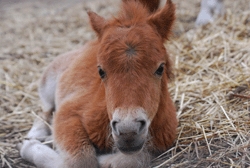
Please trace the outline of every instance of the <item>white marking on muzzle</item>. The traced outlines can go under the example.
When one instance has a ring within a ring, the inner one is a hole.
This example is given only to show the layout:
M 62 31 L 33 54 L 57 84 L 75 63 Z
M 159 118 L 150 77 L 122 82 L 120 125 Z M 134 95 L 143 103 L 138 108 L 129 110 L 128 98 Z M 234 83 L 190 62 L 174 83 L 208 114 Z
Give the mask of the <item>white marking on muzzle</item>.
M 127 133 L 132 133 L 139 134 L 146 133 L 148 132 L 148 128 L 150 124 L 150 120 L 149 120 L 145 111 L 143 108 L 139 107 L 140 108 L 130 108 L 126 109 L 120 108 L 115 109 L 115 111 L 113 114 L 113 118 L 111 122 L 112 132 L 114 134 L 118 136 L 122 133 L 122 134 Z

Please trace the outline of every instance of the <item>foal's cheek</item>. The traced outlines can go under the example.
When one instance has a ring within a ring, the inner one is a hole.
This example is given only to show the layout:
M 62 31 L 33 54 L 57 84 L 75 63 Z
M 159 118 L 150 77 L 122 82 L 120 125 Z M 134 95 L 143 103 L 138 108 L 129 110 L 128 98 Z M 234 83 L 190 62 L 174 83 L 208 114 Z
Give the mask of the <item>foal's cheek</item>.
M 146 107 L 144 107 L 146 110 L 149 120 L 152 121 L 158 111 L 160 99 L 161 94 L 160 91 L 157 90 L 157 91 L 150 95 L 147 96 L 150 97 L 150 100 L 146 103 L 145 104 Z
M 114 110 L 114 106 L 110 105 L 109 106 L 107 102 L 107 110 L 109 121 L 111 121 L 113 117 Z

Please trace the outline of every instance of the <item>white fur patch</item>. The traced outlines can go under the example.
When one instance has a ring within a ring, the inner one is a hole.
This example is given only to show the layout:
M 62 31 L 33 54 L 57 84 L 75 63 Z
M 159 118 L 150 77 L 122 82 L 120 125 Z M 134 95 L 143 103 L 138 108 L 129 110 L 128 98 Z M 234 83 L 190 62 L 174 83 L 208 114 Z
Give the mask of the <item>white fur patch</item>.
M 60 168 L 60 167 L 62 164 L 62 159 L 60 158 L 58 153 L 46 145 L 42 144 L 41 142 L 37 140 L 32 139 L 30 140 L 24 140 L 22 146 L 20 150 L 20 154 L 22 158 L 34 164 L 39 168 Z

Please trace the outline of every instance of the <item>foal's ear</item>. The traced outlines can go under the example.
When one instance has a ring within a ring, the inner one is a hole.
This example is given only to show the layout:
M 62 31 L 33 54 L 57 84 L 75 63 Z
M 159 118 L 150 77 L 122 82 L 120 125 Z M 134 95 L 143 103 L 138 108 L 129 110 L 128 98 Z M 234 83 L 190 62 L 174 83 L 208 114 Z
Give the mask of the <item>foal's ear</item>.
M 150 24 L 154 26 L 158 32 L 163 39 L 167 39 L 169 36 L 171 32 L 171 30 L 175 20 L 175 6 L 172 2 L 171 0 L 167 0 L 167 1 L 163 9 L 160 10 L 154 14 L 149 17 L 148 22 Z
M 101 37 L 102 34 L 105 26 L 106 25 L 106 21 L 105 19 L 94 12 L 90 11 L 87 12 L 89 16 L 90 23 L 93 29 L 96 33 L 98 37 Z

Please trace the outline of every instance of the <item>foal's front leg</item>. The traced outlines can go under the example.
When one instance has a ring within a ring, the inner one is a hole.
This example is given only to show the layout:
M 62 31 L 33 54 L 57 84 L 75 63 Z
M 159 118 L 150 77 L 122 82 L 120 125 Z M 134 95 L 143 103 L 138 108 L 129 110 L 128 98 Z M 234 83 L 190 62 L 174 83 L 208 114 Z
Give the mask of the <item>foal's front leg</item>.
M 55 115 L 54 128 L 54 132 L 55 142 L 59 150 L 59 153 L 63 159 L 63 163 L 61 167 L 68 168 L 98 168 L 99 166 L 96 156 L 95 150 L 88 138 L 87 132 L 85 130 L 79 116 L 75 114 L 73 109 L 69 109 L 70 105 L 68 106 L 65 104 L 63 107 L 58 110 L 56 116 Z M 62 109 L 64 110 L 59 110 Z M 66 111 L 69 110 L 71 111 Z

